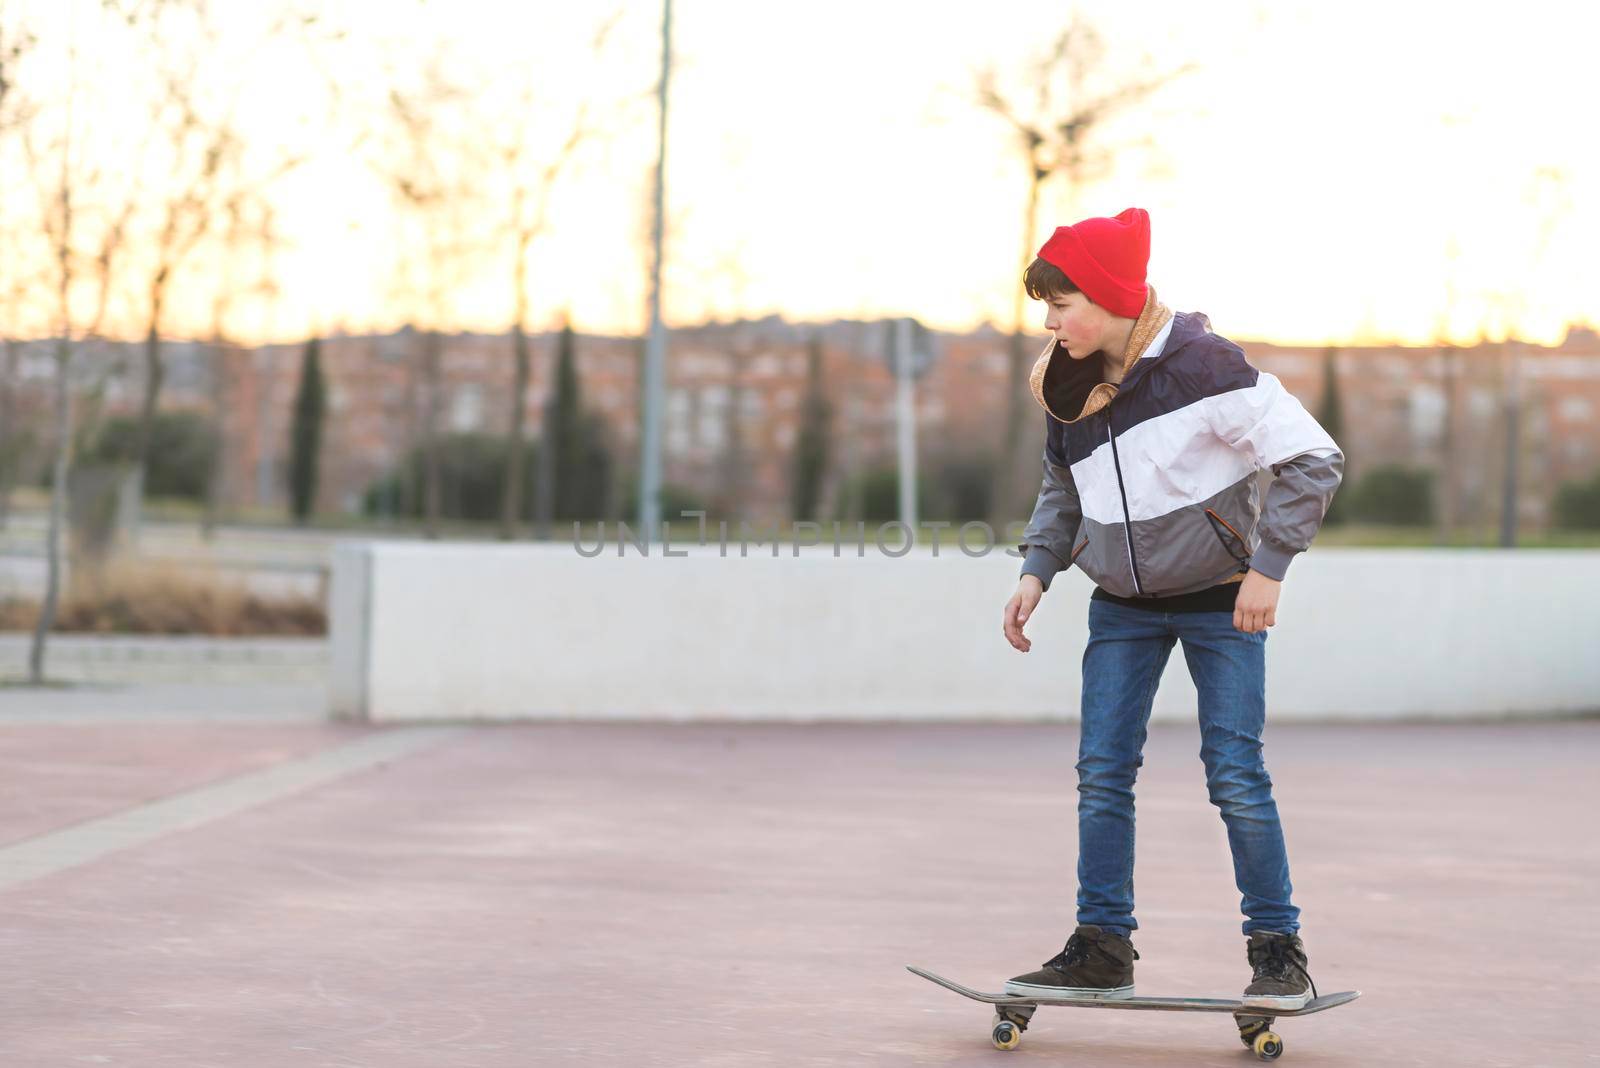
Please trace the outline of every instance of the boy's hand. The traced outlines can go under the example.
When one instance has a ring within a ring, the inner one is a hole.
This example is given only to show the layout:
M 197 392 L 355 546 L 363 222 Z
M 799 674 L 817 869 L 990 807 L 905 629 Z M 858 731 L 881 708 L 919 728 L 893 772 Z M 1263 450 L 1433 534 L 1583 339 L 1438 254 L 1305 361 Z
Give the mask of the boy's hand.
M 1022 627 L 1039 601 L 1044 591 L 1041 581 L 1032 574 L 1022 576 L 1014 593 L 1004 608 L 1003 631 L 1008 641 L 1019 651 L 1026 652 L 1031 648 L 1031 641 L 1022 633 Z
M 1254 633 L 1276 624 L 1275 614 L 1282 583 L 1252 569 L 1246 573 L 1237 596 L 1233 621 L 1235 628 L 1245 633 Z

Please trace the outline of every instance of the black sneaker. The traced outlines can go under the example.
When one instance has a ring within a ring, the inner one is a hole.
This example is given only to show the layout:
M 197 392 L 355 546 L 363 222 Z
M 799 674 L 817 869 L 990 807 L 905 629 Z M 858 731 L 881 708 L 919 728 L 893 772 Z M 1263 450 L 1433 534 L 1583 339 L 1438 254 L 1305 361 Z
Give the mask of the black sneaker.
M 1254 969 L 1253 979 L 1244 992 L 1242 1000 L 1247 1006 L 1288 1011 L 1302 1008 L 1316 992 L 1306 969 L 1308 961 L 1300 936 L 1268 931 L 1255 931 L 1248 936 L 1247 957 Z
M 1004 992 L 1008 994 L 1119 999 L 1134 997 L 1132 961 L 1139 957 L 1130 940 L 1092 925 L 1079 925 L 1062 950 L 1039 970 L 1014 977 L 1005 984 Z

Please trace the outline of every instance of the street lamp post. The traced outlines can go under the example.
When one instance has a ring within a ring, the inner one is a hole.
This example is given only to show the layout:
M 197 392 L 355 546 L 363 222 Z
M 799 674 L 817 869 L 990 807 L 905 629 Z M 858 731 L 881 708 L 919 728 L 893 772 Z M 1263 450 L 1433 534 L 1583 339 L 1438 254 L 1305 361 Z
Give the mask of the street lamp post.
M 658 95 L 658 153 L 654 191 L 653 248 L 649 304 L 650 317 L 645 355 L 643 421 L 641 440 L 641 475 L 639 485 L 639 513 L 646 545 L 655 540 L 660 518 L 661 460 L 661 412 L 664 387 L 665 332 L 661 316 L 661 282 L 663 254 L 664 207 L 667 114 L 671 53 L 671 0 L 664 0 L 662 28 L 662 56 Z

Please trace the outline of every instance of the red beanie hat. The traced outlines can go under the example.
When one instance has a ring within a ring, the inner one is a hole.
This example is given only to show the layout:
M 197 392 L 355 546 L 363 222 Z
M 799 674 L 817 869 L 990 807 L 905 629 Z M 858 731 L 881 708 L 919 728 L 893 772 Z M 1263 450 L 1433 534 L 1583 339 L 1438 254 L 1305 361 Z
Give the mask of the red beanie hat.
M 1038 251 L 1038 256 L 1063 271 L 1088 299 L 1120 317 L 1138 318 L 1145 305 L 1147 290 L 1145 278 L 1150 246 L 1150 226 L 1147 212 L 1139 208 L 1128 208 L 1113 218 L 1093 217 L 1069 226 L 1058 227 L 1050 238 Z

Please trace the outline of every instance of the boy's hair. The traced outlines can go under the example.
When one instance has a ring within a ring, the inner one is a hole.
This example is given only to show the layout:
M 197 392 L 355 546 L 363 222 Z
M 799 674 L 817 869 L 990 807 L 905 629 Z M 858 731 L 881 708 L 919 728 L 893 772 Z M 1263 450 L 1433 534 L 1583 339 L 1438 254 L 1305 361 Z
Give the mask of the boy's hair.
M 1035 258 L 1026 271 L 1024 277 L 1024 284 L 1026 291 L 1031 298 L 1042 301 L 1062 297 L 1081 290 L 1064 272 L 1054 265 L 1041 258 Z

